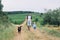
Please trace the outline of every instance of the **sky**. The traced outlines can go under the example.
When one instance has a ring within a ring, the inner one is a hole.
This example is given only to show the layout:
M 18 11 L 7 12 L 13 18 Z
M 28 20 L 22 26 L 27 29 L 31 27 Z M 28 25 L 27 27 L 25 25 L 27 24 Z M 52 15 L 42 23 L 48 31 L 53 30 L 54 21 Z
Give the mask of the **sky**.
M 60 7 L 60 0 L 2 0 L 2 4 L 4 5 L 3 10 L 4 11 L 31 11 L 40 12 L 44 12 L 45 10 L 43 9 L 48 9 L 46 10 L 51 9 L 55 9 Z

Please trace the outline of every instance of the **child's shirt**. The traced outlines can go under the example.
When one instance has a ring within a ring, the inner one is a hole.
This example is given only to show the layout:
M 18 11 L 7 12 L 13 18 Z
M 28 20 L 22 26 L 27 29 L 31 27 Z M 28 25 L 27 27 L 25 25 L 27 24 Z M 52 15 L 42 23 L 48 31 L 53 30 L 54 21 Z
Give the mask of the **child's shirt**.
M 33 24 L 33 27 L 36 27 L 36 24 Z

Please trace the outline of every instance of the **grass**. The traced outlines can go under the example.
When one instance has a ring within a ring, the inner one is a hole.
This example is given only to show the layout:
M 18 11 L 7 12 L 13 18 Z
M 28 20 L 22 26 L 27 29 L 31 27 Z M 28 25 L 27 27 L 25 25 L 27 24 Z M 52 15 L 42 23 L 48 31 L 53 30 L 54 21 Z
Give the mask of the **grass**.
M 25 19 L 27 14 L 12 14 L 8 15 L 8 16 L 12 23 L 17 24 L 22 24 L 20 23 L 24 22 Z
M 60 37 L 60 32 L 59 32 L 56 30 L 50 30 L 47 32 L 51 35 L 58 37 Z
M 46 31 L 45 32 L 49 35 L 59 37 L 60 37 L 60 32 L 59 31 L 54 29 L 50 29 L 46 27 L 42 26 L 41 28 L 40 26 L 40 30 Z
M 0 29 L 0 40 L 11 40 L 11 37 L 12 39 L 14 35 L 14 31 L 12 30 L 14 30 L 14 26 L 12 25 L 10 26 L 9 27 L 5 29 L 4 28 L 2 32 Z M 5 26 L 4 25 L 4 27 L 5 27 Z
M 42 20 L 43 22 L 43 18 L 38 15 L 40 14 L 32 14 L 32 18 L 33 16 L 32 21 L 33 21 L 37 18 L 38 18 L 38 22 L 36 24 L 38 25 L 36 26 L 40 28 L 40 30 L 43 30 L 49 34 L 57 37 L 60 37 L 60 32 L 56 31 L 58 30 L 52 30 L 54 29 L 51 30 L 46 27 L 41 25 L 42 23 L 43 25 Z M 10 19 L 11 17 L 11 21 L 15 24 L 22 24 L 20 23 L 24 22 L 25 19 L 27 14 L 14 14 L 12 15 L 13 14 L 9 15 L 8 15 Z
M 27 13 L 25 14 L 8 14 L 8 16 L 12 23 L 17 24 L 22 24 L 20 23 L 24 22 L 25 19 L 28 14 Z M 31 16 L 32 14 L 32 21 L 33 21 L 37 18 L 39 18 L 39 14 L 33 14 L 32 12 Z
M 60 37 L 60 32 L 57 30 L 51 28 L 50 30 L 48 27 L 47 27 L 43 25 L 40 24 L 44 24 L 41 22 L 43 21 L 43 17 L 38 16 L 40 15 L 36 16 L 38 15 L 34 15 L 33 18 L 35 19 L 32 20 L 36 19 L 34 17 L 36 17 L 37 16 L 38 20 L 37 25 L 38 29 L 39 27 L 41 31 L 42 30 L 46 32 L 47 32 L 47 34 L 58 37 Z

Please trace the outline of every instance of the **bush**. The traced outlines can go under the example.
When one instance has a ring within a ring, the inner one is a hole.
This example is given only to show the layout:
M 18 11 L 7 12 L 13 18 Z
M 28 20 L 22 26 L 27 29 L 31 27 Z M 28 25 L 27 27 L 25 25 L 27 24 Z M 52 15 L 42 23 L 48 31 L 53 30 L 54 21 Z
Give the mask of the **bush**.
M 35 22 L 38 22 L 38 18 L 35 18 Z
M 52 10 L 48 11 L 48 12 L 44 14 L 43 21 L 44 24 L 56 25 L 58 25 L 59 27 L 60 23 L 60 11 L 59 10 L 55 10 L 51 11 Z

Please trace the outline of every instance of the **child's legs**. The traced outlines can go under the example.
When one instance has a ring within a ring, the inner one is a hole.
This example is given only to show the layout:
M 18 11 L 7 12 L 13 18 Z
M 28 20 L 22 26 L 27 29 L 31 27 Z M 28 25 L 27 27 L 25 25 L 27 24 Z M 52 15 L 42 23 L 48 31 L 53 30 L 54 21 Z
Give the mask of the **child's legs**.
M 36 28 L 37 27 L 34 27 L 34 31 Z

